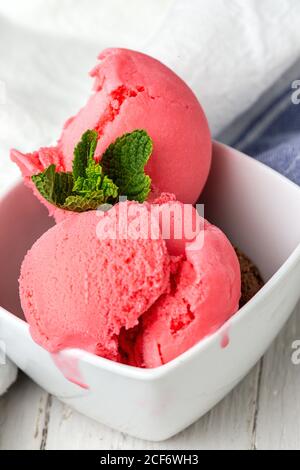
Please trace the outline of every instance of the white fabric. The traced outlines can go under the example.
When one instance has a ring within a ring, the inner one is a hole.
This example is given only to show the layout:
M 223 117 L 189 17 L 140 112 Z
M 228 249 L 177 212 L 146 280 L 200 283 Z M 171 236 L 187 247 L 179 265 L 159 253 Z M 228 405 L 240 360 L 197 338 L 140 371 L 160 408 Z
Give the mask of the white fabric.
M 87 73 L 95 63 L 96 54 L 106 46 L 118 46 L 141 50 L 158 58 L 175 70 L 193 89 L 204 106 L 214 135 L 219 132 L 241 113 L 245 111 L 300 55 L 300 2 L 296 0 L 153 0 L 9 0 L 0 0 L 0 196 L 7 190 L 18 171 L 8 160 L 9 147 L 15 147 L 27 151 L 52 142 L 58 137 L 63 122 L 85 102 L 91 86 Z
M 62 123 L 85 102 L 92 85 L 87 73 L 95 63 L 97 53 L 103 48 L 109 46 L 120 46 L 138 49 L 156 56 L 170 66 L 190 84 L 205 108 L 212 130 L 215 135 L 252 104 L 300 55 L 300 2 L 295 0 L 150 0 L 54 0 L 0 0 L 0 103 L 0 191 L 6 190 L 12 177 L 17 175 L 17 169 L 7 163 L 8 149 L 13 146 L 25 150 L 31 150 L 40 145 L 47 145 L 58 137 Z M 6 98 L 2 95 L 6 86 Z

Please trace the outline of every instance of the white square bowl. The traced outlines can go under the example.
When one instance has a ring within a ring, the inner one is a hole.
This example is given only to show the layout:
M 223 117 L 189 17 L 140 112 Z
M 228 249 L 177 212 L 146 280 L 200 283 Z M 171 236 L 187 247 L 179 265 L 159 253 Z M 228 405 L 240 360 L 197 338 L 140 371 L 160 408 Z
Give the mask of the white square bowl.
M 67 380 L 49 353 L 34 343 L 30 336 L 27 323 L 15 315 L 21 315 L 18 297 L 17 279 L 21 261 L 27 248 L 31 246 L 36 238 L 52 224 L 45 211 L 23 185 L 16 186 L 0 203 L 0 306 L 0 338 L 5 344 L 8 356 L 36 382 L 46 390 L 82 413 L 114 428 L 140 438 L 157 441 L 166 439 L 185 428 L 205 413 L 229 392 L 261 357 L 287 320 L 299 298 L 300 288 L 300 188 L 269 168 L 242 154 L 221 144 L 215 143 L 212 169 L 209 180 L 201 200 L 205 205 L 205 214 L 208 219 L 221 227 L 233 242 L 248 254 L 259 267 L 267 282 L 263 289 L 220 330 L 203 340 L 181 356 L 167 364 L 155 369 L 144 370 L 115 363 L 80 350 L 67 350 L 59 354 L 66 367 L 65 375 L 71 374 L 79 384 L 87 384 L 86 389 Z M 224 348 L 224 339 L 228 336 L 229 344 Z

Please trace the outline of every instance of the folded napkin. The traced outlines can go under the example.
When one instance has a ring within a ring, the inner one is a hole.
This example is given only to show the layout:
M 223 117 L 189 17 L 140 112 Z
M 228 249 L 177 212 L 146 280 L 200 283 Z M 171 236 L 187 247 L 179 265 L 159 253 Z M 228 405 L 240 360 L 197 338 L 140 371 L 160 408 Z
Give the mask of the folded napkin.
M 271 89 L 262 96 L 257 104 L 218 136 L 220 140 L 242 151 L 279 172 L 294 182 L 300 185 L 300 59 L 289 69 Z

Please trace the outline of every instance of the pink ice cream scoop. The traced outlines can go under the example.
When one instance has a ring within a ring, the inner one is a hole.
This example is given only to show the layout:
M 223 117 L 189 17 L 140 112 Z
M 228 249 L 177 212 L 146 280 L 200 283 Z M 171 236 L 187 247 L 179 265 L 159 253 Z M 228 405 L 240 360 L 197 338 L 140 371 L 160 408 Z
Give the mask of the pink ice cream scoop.
M 130 354 L 131 362 L 143 367 L 151 368 L 159 366 L 168 362 L 190 348 L 206 336 L 211 334 L 221 327 L 238 309 L 241 288 L 239 263 L 233 248 L 223 233 L 217 228 L 205 222 L 204 226 L 203 241 L 201 236 L 192 242 L 185 243 L 185 255 L 174 264 L 171 274 L 171 290 L 161 296 L 158 300 L 142 318 L 135 340 L 135 344 Z
M 68 347 L 78 347 L 113 360 L 120 360 L 118 348 L 118 338 L 121 328 L 129 329 L 137 325 L 139 317 L 152 306 L 156 300 L 168 288 L 169 280 L 170 261 L 165 243 L 160 237 L 152 241 L 145 237 L 133 238 L 128 231 L 127 239 L 114 235 L 115 215 L 119 219 L 118 208 L 103 214 L 103 219 L 98 217 L 95 211 L 78 214 L 58 224 L 45 233 L 33 246 L 26 256 L 22 265 L 19 283 L 22 307 L 33 337 L 38 343 L 50 351 L 55 352 Z M 135 226 L 141 224 L 141 235 L 148 213 L 146 207 L 140 206 L 142 213 L 130 210 L 140 205 L 134 203 L 124 204 L 125 211 L 129 218 L 129 222 Z M 105 222 L 106 236 L 99 239 L 97 235 L 98 225 Z
M 52 228 L 37 241 L 27 255 L 22 265 L 20 281 L 20 291 L 22 306 L 33 337 L 37 342 L 52 352 L 68 347 L 79 347 L 110 359 L 142 367 L 155 367 L 168 362 L 217 329 L 237 310 L 240 294 L 240 272 L 238 260 L 230 243 L 222 232 L 202 219 L 193 208 L 187 217 L 193 221 L 198 218 L 201 222 L 192 241 L 184 235 L 179 243 L 175 240 L 175 219 L 171 217 L 171 229 L 167 240 L 163 239 L 162 221 L 166 216 L 167 209 L 183 207 L 171 197 L 163 196 L 157 202 L 162 209 L 160 213 L 152 210 L 158 205 L 148 203 L 122 202 L 100 215 L 93 211 L 75 215 Z
M 97 131 L 99 139 L 95 157 L 100 157 L 108 146 L 118 137 L 137 128 L 144 128 L 153 140 L 153 153 L 145 171 L 152 179 L 153 187 L 158 193 L 164 191 L 174 193 L 178 199 L 184 203 L 194 203 L 200 194 L 208 176 L 211 160 L 211 139 L 208 124 L 200 104 L 191 90 L 174 72 L 158 61 L 144 54 L 129 50 L 116 48 L 103 51 L 99 56 L 100 62 L 90 73 L 94 80 L 94 91 L 87 103 L 77 114 L 66 122 L 57 146 L 50 148 L 43 148 L 33 153 L 25 155 L 15 150 L 11 151 L 11 157 L 19 166 L 28 184 L 32 185 L 30 178 L 33 174 L 39 173 L 53 162 L 63 171 L 71 171 L 74 147 L 79 142 L 82 135 L 87 129 L 93 129 Z M 57 220 L 63 219 L 66 214 L 46 203 L 51 213 L 55 215 Z M 35 189 L 35 194 L 44 202 L 40 194 Z

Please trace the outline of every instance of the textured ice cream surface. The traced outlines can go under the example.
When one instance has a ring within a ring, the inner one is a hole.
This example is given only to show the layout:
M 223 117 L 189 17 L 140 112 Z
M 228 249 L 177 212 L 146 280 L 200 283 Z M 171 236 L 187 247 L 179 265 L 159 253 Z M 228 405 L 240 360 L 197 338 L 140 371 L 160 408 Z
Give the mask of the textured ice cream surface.
M 56 164 L 63 171 L 71 171 L 74 148 L 80 140 L 83 133 L 89 128 L 97 131 L 99 138 L 96 154 L 96 159 L 100 157 L 109 145 L 118 137 L 135 129 L 145 129 L 153 140 L 153 152 L 145 171 L 152 179 L 153 186 L 157 192 L 172 192 L 182 203 L 195 203 L 206 181 L 210 168 L 212 147 L 210 133 L 205 115 L 197 99 L 191 90 L 174 72 L 158 61 L 144 54 L 129 50 L 116 48 L 103 51 L 99 56 L 99 62 L 90 74 L 94 79 L 94 91 L 85 106 L 73 117 L 66 122 L 57 146 L 49 149 L 43 148 L 36 152 L 25 154 L 12 149 L 11 157 L 19 166 L 27 183 L 33 187 L 30 177 L 40 172 L 52 163 Z M 69 215 L 60 209 L 54 208 L 45 203 L 58 222 Z M 41 201 L 46 202 L 36 190 L 34 191 Z
M 241 288 L 239 263 L 233 248 L 224 234 L 217 228 L 205 222 L 203 237 L 186 243 L 184 256 L 173 258 L 170 280 L 171 290 L 162 295 L 142 318 L 134 339 L 134 344 L 129 355 L 131 362 L 142 367 L 156 367 L 168 362 L 187 350 L 206 336 L 210 335 L 223 325 L 238 309 Z
M 194 203 L 202 190 L 210 168 L 211 152 L 211 141 L 207 121 L 198 100 L 188 86 L 173 72 L 160 62 L 144 54 L 129 50 L 116 48 L 103 51 L 99 56 L 100 62 L 90 73 L 95 80 L 94 87 L 95 92 L 90 98 L 85 107 L 73 118 L 67 122 L 59 142 L 59 147 L 62 152 L 66 169 L 70 169 L 74 147 L 84 131 L 88 128 L 97 130 L 100 137 L 96 154 L 101 155 L 110 143 L 119 136 L 136 128 L 144 128 L 154 141 L 154 152 L 148 164 L 147 171 L 158 190 L 174 193 L 179 201 L 186 203 Z
M 143 239 L 131 239 L 129 233 L 127 239 L 108 239 L 99 240 L 96 233 L 99 220 L 96 212 L 91 211 L 81 214 L 77 214 L 53 227 L 38 240 L 27 254 L 22 266 L 20 280 L 20 293 L 23 310 L 30 327 L 31 334 L 36 341 L 50 351 L 54 352 L 67 347 L 79 347 L 113 360 L 119 360 L 118 343 L 118 336 L 122 327 L 127 329 L 136 326 L 139 318 L 169 286 L 169 267 L 170 261 L 164 241 L 160 238 L 155 240 Z M 134 225 L 142 224 L 145 219 L 133 210 L 128 217 Z M 107 227 L 113 228 L 114 224 L 110 224 L 118 210 L 118 206 L 104 214 L 104 218 L 108 220 Z M 146 208 L 134 203 L 123 203 L 127 208 L 138 207 L 147 216 L 148 212 Z
M 200 230 L 192 241 L 182 239 L 178 244 L 171 229 L 168 240 L 163 239 L 160 213 L 165 215 L 167 208 L 182 207 L 171 195 L 163 194 L 159 200 L 161 212 L 152 212 L 154 205 L 147 203 L 123 202 L 100 214 L 92 211 L 76 215 L 58 224 L 43 235 L 29 251 L 22 265 L 20 280 L 20 293 L 22 305 L 33 338 L 51 352 L 70 347 L 78 347 L 110 359 L 141 367 L 155 367 L 170 361 L 218 328 L 237 311 L 240 294 L 240 275 L 239 264 L 234 250 L 225 235 L 218 229 L 202 219 L 192 207 L 191 218 L 201 219 Z

